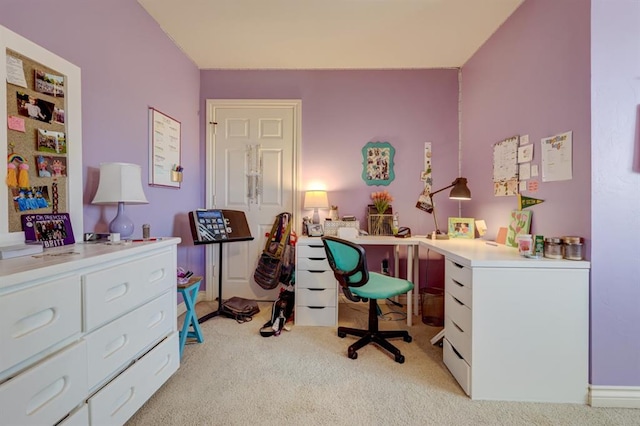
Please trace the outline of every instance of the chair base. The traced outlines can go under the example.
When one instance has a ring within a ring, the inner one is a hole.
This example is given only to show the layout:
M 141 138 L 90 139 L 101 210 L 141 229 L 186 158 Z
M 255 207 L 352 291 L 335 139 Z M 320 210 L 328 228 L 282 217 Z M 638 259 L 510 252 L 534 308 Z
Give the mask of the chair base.
M 408 343 L 412 341 L 412 338 L 406 330 L 388 330 L 382 331 L 378 330 L 377 303 L 376 299 L 370 299 L 369 320 L 369 329 L 365 330 L 346 327 L 338 327 L 338 336 L 343 339 L 347 335 L 352 335 L 362 337 L 348 348 L 348 357 L 351 359 L 357 359 L 357 350 L 365 346 L 370 343 L 374 343 L 391 353 L 394 357 L 395 361 L 399 363 L 404 363 L 405 359 L 400 350 L 390 343 L 387 339 L 396 338 L 401 338 Z

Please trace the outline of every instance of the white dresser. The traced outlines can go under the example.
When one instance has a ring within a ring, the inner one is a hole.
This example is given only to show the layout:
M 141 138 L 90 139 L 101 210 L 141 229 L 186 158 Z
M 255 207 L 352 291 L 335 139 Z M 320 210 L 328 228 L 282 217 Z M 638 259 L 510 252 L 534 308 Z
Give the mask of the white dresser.
M 0 261 L 0 407 L 2 423 L 10 425 L 52 425 L 62 421 L 62 425 L 123 425 L 179 367 L 178 338 L 176 327 L 176 248 L 180 238 L 168 238 L 156 242 L 136 243 L 127 245 L 79 244 L 47 250 L 39 257 L 28 256 Z
M 337 326 L 338 307 L 337 282 L 328 263 L 322 240 L 317 237 L 303 237 L 298 239 L 296 246 L 296 282 L 295 305 L 295 324 L 310 326 Z
M 462 388 L 472 399 L 575 403 L 586 403 L 588 394 L 589 262 L 546 259 L 528 259 L 520 256 L 515 248 L 489 245 L 479 240 L 433 240 L 420 241 L 420 252 L 430 249 L 445 256 L 445 336 L 443 344 L 444 362 Z

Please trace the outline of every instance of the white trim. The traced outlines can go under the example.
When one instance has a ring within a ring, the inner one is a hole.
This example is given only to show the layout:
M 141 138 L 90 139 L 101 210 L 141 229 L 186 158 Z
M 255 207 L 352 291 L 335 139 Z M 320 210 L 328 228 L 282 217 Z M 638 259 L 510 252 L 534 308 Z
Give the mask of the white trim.
M 640 409 L 640 386 L 600 386 L 590 385 L 589 394 L 589 404 L 593 407 L 622 408 L 633 408 Z
M 292 218 L 297 234 L 301 235 L 301 224 L 298 219 L 301 215 L 299 187 L 300 189 L 301 163 L 301 151 L 302 135 L 301 128 L 302 120 L 301 99 L 206 99 L 206 139 L 205 166 L 206 170 L 205 193 L 205 208 L 215 208 L 215 161 L 214 156 L 215 148 L 209 150 L 209 146 L 214 147 L 215 141 L 214 108 L 229 107 L 262 107 L 275 106 L 280 107 L 287 106 L 292 108 L 294 113 L 293 176 L 293 201 Z M 218 254 L 217 250 L 223 249 L 221 244 L 210 244 L 205 246 L 205 273 L 207 278 L 206 295 L 205 300 L 211 301 L 216 300 L 218 287 L 218 269 L 216 265 Z

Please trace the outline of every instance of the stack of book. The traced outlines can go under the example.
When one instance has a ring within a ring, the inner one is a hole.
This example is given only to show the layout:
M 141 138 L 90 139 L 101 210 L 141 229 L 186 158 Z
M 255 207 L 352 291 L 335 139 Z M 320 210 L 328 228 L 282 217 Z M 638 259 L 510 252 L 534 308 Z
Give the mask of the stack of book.
M 35 243 L 21 243 L 4 246 L 0 246 L 0 259 L 8 259 L 22 256 L 26 256 L 41 253 L 43 252 L 43 247 L 42 243 L 39 242 Z

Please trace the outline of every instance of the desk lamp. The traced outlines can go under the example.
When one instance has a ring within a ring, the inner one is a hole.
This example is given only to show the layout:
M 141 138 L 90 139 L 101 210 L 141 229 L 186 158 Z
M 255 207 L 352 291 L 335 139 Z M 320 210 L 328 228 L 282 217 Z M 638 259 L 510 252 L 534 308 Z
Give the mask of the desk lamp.
M 133 234 L 134 224 L 124 213 L 124 204 L 144 204 L 148 203 L 142 188 L 141 179 L 141 168 L 139 165 L 126 163 L 100 163 L 100 176 L 98 188 L 92 204 L 103 205 L 114 204 L 118 204 L 118 211 L 116 216 L 109 225 L 109 231 L 112 233 L 120 233 L 121 237 L 126 238 Z
M 304 209 L 314 209 L 312 221 L 315 225 L 316 224 L 320 223 L 318 210 L 319 208 L 328 209 L 329 207 L 327 192 L 318 190 L 311 191 L 306 191 L 304 205 Z
M 435 239 L 441 239 L 439 240 L 449 239 L 447 232 L 443 233 L 439 230 L 437 220 L 435 206 L 433 202 L 433 195 L 434 195 L 447 189 L 452 188 L 450 192 L 449 198 L 456 200 L 471 200 L 471 194 L 467 184 L 467 179 L 463 177 L 457 177 L 450 185 L 428 194 L 432 208 L 431 212 L 433 215 L 435 227 Z M 433 238 L 430 233 L 426 238 Z

